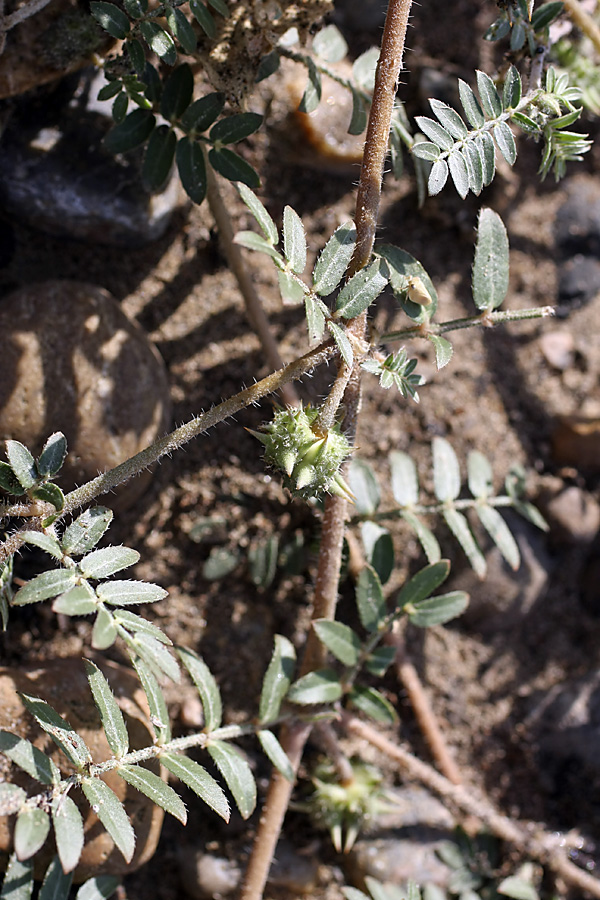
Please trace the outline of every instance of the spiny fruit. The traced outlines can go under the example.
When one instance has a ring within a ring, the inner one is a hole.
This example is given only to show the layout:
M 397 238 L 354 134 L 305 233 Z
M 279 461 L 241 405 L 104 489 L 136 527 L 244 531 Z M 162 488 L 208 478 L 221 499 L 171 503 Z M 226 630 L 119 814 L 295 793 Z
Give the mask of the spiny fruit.
M 264 459 L 268 463 L 284 472 L 284 484 L 292 493 L 305 499 L 319 498 L 326 493 L 332 493 L 353 500 L 352 493 L 340 473 L 340 467 L 352 451 L 350 443 L 336 423 L 325 436 L 316 435 L 312 428 L 319 414 L 318 409 L 308 407 L 298 409 L 288 408 L 277 411 L 272 422 L 264 426 L 264 433 L 250 431 L 265 447 Z

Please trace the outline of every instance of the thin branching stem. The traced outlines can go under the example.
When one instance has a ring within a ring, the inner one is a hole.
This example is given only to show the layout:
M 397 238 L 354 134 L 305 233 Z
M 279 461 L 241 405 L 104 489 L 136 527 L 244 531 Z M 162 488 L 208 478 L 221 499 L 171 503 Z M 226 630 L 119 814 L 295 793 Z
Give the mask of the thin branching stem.
M 376 728 L 343 711 L 340 718 L 346 731 L 367 741 L 399 765 L 405 774 L 417 780 L 468 815 L 476 817 L 499 838 L 514 845 L 523 853 L 541 862 L 570 884 L 590 893 L 593 897 L 600 898 L 600 881 L 579 868 L 567 859 L 559 836 L 545 832 L 538 826 L 533 827 L 522 824 L 498 812 L 485 800 L 477 796 L 474 790 L 454 784 L 430 766 L 418 759 L 408 751 L 379 733 Z
M 327 341 L 303 356 L 205 412 L 156 441 L 150 446 L 114 468 L 67 494 L 62 512 L 58 518 L 61 519 L 93 501 L 97 496 L 112 490 L 201 434 L 245 408 L 292 381 L 301 377 L 332 357 L 338 351 L 332 341 Z M 21 531 L 17 531 L 0 545 L 0 565 L 22 545 Z M 23 530 L 39 527 L 39 522 L 31 518 Z M 55 509 L 49 504 L 43 515 L 50 515 Z
M 401 65 L 411 0 L 389 0 L 370 114 L 358 192 L 356 214 L 357 242 L 348 275 L 356 273 L 370 261 L 374 243 L 384 165 L 387 152 L 392 112 Z M 262 897 L 293 786 L 278 773 L 274 771 L 252 851 L 241 894 L 241 900 L 258 900 Z M 347 506 L 345 499 L 332 495 L 326 500 L 312 617 L 335 617 Z M 353 437 L 360 403 L 360 370 L 356 363 L 350 373 L 344 396 L 346 417 L 343 423 Z M 280 737 L 282 745 L 296 772 L 311 728 L 303 726 L 296 729 L 284 729 Z M 301 671 L 305 673 L 318 665 L 325 651 L 312 630 L 308 635 L 306 649 Z M 366 313 L 349 324 L 351 339 L 363 340 L 366 327 Z M 342 361 L 335 384 L 343 383 L 347 377 Z M 328 416 L 338 408 L 332 403 L 329 408 Z
M 393 341 L 413 337 L 419 337 L 426 338 L 430 335 L 442 335 L 449 332 L 477 326 L 493 327 L 515 321 L 527 320 L 554 316 L 556 312 L 555 308 L 551 306 L 540 307 L 517 310 L 507 310 L 487 311 L 473 316 L 456 319 L 441 323 L 428 323 L 424 326 L 419 325 L 385 333 L 379 336 L 380 341 Z

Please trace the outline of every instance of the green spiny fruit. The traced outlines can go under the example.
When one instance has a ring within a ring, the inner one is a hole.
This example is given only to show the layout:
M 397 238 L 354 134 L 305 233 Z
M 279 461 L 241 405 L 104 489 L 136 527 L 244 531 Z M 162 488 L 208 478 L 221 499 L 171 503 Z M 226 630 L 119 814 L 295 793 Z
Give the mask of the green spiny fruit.
M 340 473 L 341 464 L 353 452 L 350 443 L 337 424 L 324 436 L 315 435 L 312 427 L 320 411 L 311 407 L 304 409 L 285 409 L 277 411 L 272 422 L 264 427 L 264 433 L 251 431 L 265 446 L 264 458 L 267 463 L 283 471 L 284 475 L 284 484 L 292 493 L 305 499 L 318 498 L 327 493 L 334 493 L 353 500 L 351 492 Z

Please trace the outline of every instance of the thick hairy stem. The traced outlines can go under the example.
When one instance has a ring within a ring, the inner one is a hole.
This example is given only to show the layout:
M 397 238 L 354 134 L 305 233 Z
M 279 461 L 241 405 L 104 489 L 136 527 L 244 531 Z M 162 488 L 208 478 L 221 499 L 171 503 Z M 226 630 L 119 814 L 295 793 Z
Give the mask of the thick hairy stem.
M 229 212 L 222 198 L 212 167 L 207 162 L 207 199 L 219 233 L 219 238 L 229 266 L 236 279 L 245 304 L 248 319 L 259 338 L 269 366 L 274 370 L 283 368 L 283 363 L 260 299 L 243 258 L 241 250 L 234 242 L 234 232 Z M 300 400 L 291 383 L 281 387 L 281 395 L 287 406 L 300 406 Z
M 258 827 L 258 831 L 240 895 L 240 900 L 258 900 L 262 897 L 286 812 L 289 805 L 294 784 L 286 780 L 278 771 L 273 771 L 265 803 Z M 291 727 L 284 726 L 279 736 L 295 774 L 298 769 L 306 742 L 312 726 L 302 723 Z
M 391 118 L 402 58 L 411 0 L 390 0 L 376 75 L 375 86 L 368 127 L 358 192 L 356 214 L 357 243 L 348 275 L 356 273 L 369 262 L 373 249 L 385 159 L 387 152 Z M 341 497 L 329 496 L 326 501 L 312 616 L 333 618 L 336 607 L 347 504 Z M 262 897 L 271 861 L 282 825 L 291 789 L 281 784 L 282 776 L 274 772 L 241 895 L 242 900 L 258 900 Z M 360 385 L 359 368 L 355 363 L 344 394 L 346 417 L 344 422 L 354 434 L 360 401 Z M 324 651 L 314 632 L 309 631 L 302 669 L 304 673 L 322 665 Z M 364 338 L 366 315 L 361 315 L 351 324 L 351 331 L 360 340 Z M 288 731 L 281 736 L 282 748 L 290 755 Z M 342 361 L 335 384 L 343 384 L 346 374 Z M 334 403 L 328 406 L 328 416 L 335 412 Z M 302 755 L 303 744 L 299 751 L 298 762 Z M 304 742 L 308 738 L 309 730 L 305 731 Z M 298 755 L 298 748 L 296 744 L 293 751 Z
M 437 771 L 379 733 L 375 728 L 342 711 L 342 724 L 347 731 L 367 741 L 397 763 L 408 776 L 416 779 L 464 812 L 477 818 L 499 838 L 516 846 L 522 853 L 538 860 L 566 881 L 600 899 L 600 881 L 582 870 L 565 858 L 564 849 L 560 846 L 556 836 L 544 832 L 538 827 L 527 826 L 499 813 L 487 802 L 462 786 L 453 784 Z
M 337 351 L 332 341 L 328 341 L 303 356 L 178 428 L 126 461 L 66 495 L 64 507 L 59 519 L 88 504 L 101 494 L 110 491 L 199 435 L 243 409 L 292 381 L 299 378 L 330 358 Z M 0 565 L 22 544 L 17 532 L 0 546 Z M 26 531 L 39 526 L 39 522 L 34 519 L 27 522 Z M 43 515 L 50 515 L 55 509 L 49 504 Z

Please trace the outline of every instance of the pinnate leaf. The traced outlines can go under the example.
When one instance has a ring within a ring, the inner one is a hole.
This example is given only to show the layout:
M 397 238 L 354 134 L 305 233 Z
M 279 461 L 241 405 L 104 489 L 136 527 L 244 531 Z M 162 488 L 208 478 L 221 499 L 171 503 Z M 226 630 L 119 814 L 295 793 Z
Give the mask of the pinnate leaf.
M 90 4 L 90 11 L 92 15 L 107 32 L 113 37 L 118 40 L 122 40 L 126 38 L 130 30 L 130 23 L 128 17 L 119 7 L 112 3 L 104 2 L 100 2 L 100 0 L 93 0 Z
M 15 851 L 19 860 L 25 860 L 34 856 L 41 848 L 45 842 L 50 828 L 50 820 L 48 814 L 39 807 L 24 807 L 18 814 L 15 826 L 13 839 Z
M 184 825 L 187 821 L 187 813 L 184 803 L 176 792 L 160 777 L 144 767 L 136 765 L 122 765 L 117 768 L 117 774 L 135 788 L 146 796 L 154 803 L 179 820 Z
M 72 871 L 79 861 L 84 843 L 84 830 L 82 816 L 75 802 L 66 793 L 54 798 L 52 802 L 51 812 L 57 850 L 63 870 L 67 873 Z
M 106 603 L 116 606 L 124 606 L 145 603 L 151 603 L 159 601 L 167 596 L 167 591 L 154 584 L 131 580 L 116 580 L 100 584 L 97 588 L 97 594 Z
M 259 712 L 259 722 L 266 723 L 273 721 L 279 714 L 281 703 L 287 692 L 291 683 L 295 669 L 296 655 L 293 644 L 286 638 L 280 635 L 275 635 L 275 647 L 268 667 L 264 677 L 261 693 Z
M 176 160 L 178 172 L 184 189 L 186 193 L 194 203 L 201 204 L 206 196 L 207 184 L 204 154 L 199 144 L 190 137 L 184 137 L 177 142 L 176 153 Z
M 83 557 L 79 564 L 80 571 L 87 578 L 96 579 L 105 578 L 138 562 L 140 555 L 137 551 L 127 547 L 119 546 L 112 546 L 106 548 L 95 550 Z
M 288 694 L 288 699 L 292 702 L 301 705 L 323 704 L 334 702 L 342 697 L 342 688 L 337 673 L 331 669 L 325 668 L 308 673 L 293 684 Z
M 130 821 L 121 802 L 116 795 L 105 782 L 98 778 L 87 778 L 82 781 L 82 789 L 93 811 L 98 817 L 102 823 L 127 862 L 131 861 L 135 848 L 135 835 Z
M 359 576 L 356 589 L 356 598 L 358 611 L 361 623 L 366 630 L 370 632 L 375 631 L 385 618 L 387 610 L 380 580 L 376 571 L 370 566 L 364 566 Z
M 50 477 L 58 473 L 64 462 L 67 452 L 67 444 L 65 436 L 60 432 L 54 432 L 47 440 L 37 461 L 37 469 L 41 477 Z
M 109 900 L 115 892 L 120 882 L 119 877 L 108 875 L 101 875 L 89 879 L 81 885 L 76 896 L 76 900 Z
M 289 760 L 275 735 L 269 730 L 259 730 L 257 733 L 258 738 L 265 753 L 271 762 L 288 781 L 293 782 L 295 775 Z
M 88 680 L 96 706 L 100 714 L 106 737 L 112 751 L 118 759 L 127 753 L 129 746 L 129 739 L 124 718 L 107 681 L 100 669 L 91 660 L 84 660 Z
M 473 266 L 472 287 L 475 305 L 481 310 L 495 310 L 502 304 L 508 290 L 509 276 L 509 244 L 505 227 L 499 215 L 491 209 L 484 208 L 479 212 L 477 242 Z
M 24 605 L 39 602 L 60 595 L 76 584 L 76 573 L 72 570 L 58 569 L 44 572 L 37 576 L 19 589 L 13 599 L 13 605 Z
M 448 441 L 440 437 L 435 437 L 432 444 L 433 460 L 434 492 L 438 500 L 442 502 L 455 500 L 459 496 L 461 484 L 460 469 L 456 453 Z
M 215 741 L 208 744 L 207 749 L 213 761 L 221 773 L 234 798 L 237 807 L 243 819 L 247 819 L 252 813 L 256 805 L 256 784 L 249 765 L 236 748 L 223 741 Z
M 163 753 L 160 758 L 162 764 L 174 775 L 178 778 L 197 794 L 201 799 L 223 819 L 228 823 L 230 816 L 230 810 L 228 801 L 222 789 L 203 767 L 193 760 L 187 757 L 169 753 Z
M 434 590 L 447 579 L 450 569 L 450 564 L 448 560 L 441 560 L 422 569 L 405 584 L 398 595 L 396 602 L 398 608 L 404 610 L 408 606 L 413 607 L 429 597 Z
M 205 662 L 194 652 L 186 648 L 177 648 L 178 655 L 189 673 L 198 691 L 202 703 L 205 723 L 205 730 L 209 733 L 220 727 L 222 720 L 222 703 L 219 689 L 216 681 Z
M 359 658 L 361 647 L 360 639 L 351 628 L 343 623 L 326 619 L 315 619 L 312 623 L 319 639 L 335 657 L 348 667 L 356 665 Z
M 112 510 L 102 507 L 94 507 L 85 511 L 70 525 L 65 530 L 61 542 L 64 552 L 71 556 L 79 556 L 91 550 L 100 540 L 112 521 L 113 515 Z
M 456 591 L 430 598 L 414 604 L 407 610 L 410 622 L 419 627 L 429 627 L 445 623 L 462 614 L 468 605 L 468 595 L 461 591 Z
M 326 244 L 318 258 L 313 273 L 313 289 L 319 296 L 327 296 L 337 287 L 349 264 L 353 253 L 356 239 L 356 231 L 353 223 L 347 223 L 338 227 Z
M 8 440 L 6 443 L 6 451 L 9 462 L 16 477 L 23 488 L 27 490 L 33 487 L 39 479 L 39 475 L 36 466 L 34 458 L 28 449 L 21 442 L 14 440 Z
M 0 731 L 0 752 L 4 753 L 11 761 L 37 781 L 47 785 L 52 785 L 60 779 L 60 773 L 55 763 L 44 753 L 27 740 L 7 731 Z

